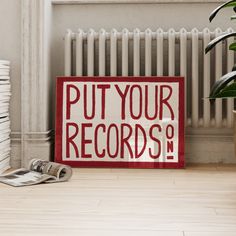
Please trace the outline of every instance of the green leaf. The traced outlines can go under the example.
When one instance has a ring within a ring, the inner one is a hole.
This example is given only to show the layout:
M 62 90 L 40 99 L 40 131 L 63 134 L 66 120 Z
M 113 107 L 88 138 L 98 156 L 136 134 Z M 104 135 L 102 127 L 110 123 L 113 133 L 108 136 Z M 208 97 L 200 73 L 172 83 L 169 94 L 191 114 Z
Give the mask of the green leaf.
M 209 97 L 210 99 L 221 98 L 227 98 L 234 97 L 235 99 L 236 95 L 236 90 L 226 90 L 228 91 L 223 91 L 219 93 L 214 97 Z
M 233 83 L 227 86 L 223 89 L 217 94 L 216 94 L 214 98 L 223 98 L 236 97 L 236 82 Z
M 230 84 L 225 87 L 222 91 L 231 90 L 235 90 L 236 92 L 236 82 L 234 82 Z
M 233 33 L 228 33 L 221 35 L 217 37 L 211 41 L 210 42 L 205 49 L 205 53 L 209 52 L 214 46 L 225 39 L 227 39 L 227 38 L 236 36 L 236 32 L 231 32 Z
M 231 0 L 229 1 L 225 3 L 224 3 L 215 9 L 210 15 L 209 20 L 210 22 L 214 19 L 217 14 L 222 8 L 229 7 L 235 7 L 236 5 L 236 0 Z
M 236 42 L 235 42 L 231 44 L 230 43 L 229 49 L 235 51 L 236 51 Z
M 232 69 L 232 71 L 236 71 L 236 65 L 235 63 Z
M 236 71 L 233 71 L 228 73 L 222 77 L 217 81 L 215 83 L 212 88 L 210 93 L 209 98 L 216 98 L 216 97 L 221 91 L 223 89 L 233 80 L 236 79 Z

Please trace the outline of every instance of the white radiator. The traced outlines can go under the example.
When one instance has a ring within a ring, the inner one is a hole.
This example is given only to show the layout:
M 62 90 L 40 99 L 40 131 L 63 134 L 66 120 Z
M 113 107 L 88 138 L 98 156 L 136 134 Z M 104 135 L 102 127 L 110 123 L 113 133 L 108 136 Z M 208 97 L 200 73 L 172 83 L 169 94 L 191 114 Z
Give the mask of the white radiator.
M 189 32 L 182 28 L 179 32 L 172 29 L 165 31 L 159 28 L 156 32 L 149 29 L 142 32 L 138 29 L 131 31 L 124 29 L 119 33 L 115 28 L 108 32 L 103 29 L 96 33 L 92 28 L 86 32 L 80 29 L 76 33 L 68 30 L 65 36 L 65 75 L 68 76 L 74 75 L 79 76 L 176 76 L 184 76 L 186 79 L 185 83 L 186 103 L 185 116 L 186 126 L 197 128 L 232 128 L 233 124 L 233 119 L 232 112 L 234 105 L 233 98 L 223 101 L 219 99 L 212 105 L 208 99 L 202 99 L 208 96 L 211 85 L 223 74 L 231 70 L 234 64 L 234 52 L 227 50 L 231 39 L 217 46 L 211 54 L 204 55 L 204 49 L 210 40 L 222 33 L 222 29 L 217 29 L 212 32 L 208 29 L 201 30 L 193 29 Z M 234 30 L 227 29 L 228 33 Z

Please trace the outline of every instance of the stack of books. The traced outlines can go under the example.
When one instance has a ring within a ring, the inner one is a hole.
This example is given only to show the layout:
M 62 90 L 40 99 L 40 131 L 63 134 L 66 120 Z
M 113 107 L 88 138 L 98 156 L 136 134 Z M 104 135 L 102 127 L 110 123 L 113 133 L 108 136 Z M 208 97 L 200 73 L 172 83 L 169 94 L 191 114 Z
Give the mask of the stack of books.
M 9 109 L 9 105 L 11 93 L 10 80 L 10 62 L 5 60 L 0 60 L 0 174 L 2 173 L 10 167 L 10 128 Z

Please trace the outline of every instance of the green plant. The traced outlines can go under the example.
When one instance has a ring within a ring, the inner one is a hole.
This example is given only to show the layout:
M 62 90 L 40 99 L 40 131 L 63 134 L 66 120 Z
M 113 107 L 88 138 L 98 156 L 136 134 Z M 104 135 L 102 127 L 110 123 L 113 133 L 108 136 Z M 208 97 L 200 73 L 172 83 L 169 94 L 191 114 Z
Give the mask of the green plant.
M 212 99 L 219 98 L 223 98 L 236 97 L 236 82 L 234 81 L 236 78 L 236 64 L 232 69 L 232 71 L 228 73 L 223 76 L 217 81 L 215 83 L 212 88 L 210 92 L 209 98 Z M 236 36 L 236 32 L 231 32 L 233 33 L 227 33 L 219 36 L 212 40 L 205 49 L 205 53 L 209 52 L 212 49 L 219 43 L 228 38 Z M 216 8 L 210 15 L 209 20 L 212 21 L 220 10 L 227 7 L 233 7 L 234 12 L 236 12 L 236 0 L 230 0 Z M 236 41 L 229 45 L 229 50 L 231 50 L 236 51 Z M 232 20 L 236 19 L 236 15 L 232 15 L 234 16 L 231 16 L 231 21 Z

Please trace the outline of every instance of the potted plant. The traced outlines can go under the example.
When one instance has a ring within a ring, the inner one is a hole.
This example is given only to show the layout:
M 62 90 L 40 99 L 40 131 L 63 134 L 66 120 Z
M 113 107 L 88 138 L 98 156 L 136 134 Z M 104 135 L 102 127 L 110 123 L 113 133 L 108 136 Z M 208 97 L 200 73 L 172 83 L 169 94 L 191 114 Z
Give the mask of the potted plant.
M 229 72 L 221 77 L 220 79 L 216 81 L 212 87 L 212 88 L 209 95 L 209 99 L 213 100 L 217 98 L 223 98 L 236 97 L 236 81 L 235 83 L 236 75 L 236 65 L 234 65 L 231 72 Z M 212 40 L 205 49 L 205 53 L 207 53 L 219 43 L 228 38 L 236 36 L 236 32 L 231 32 L 233 33 L 227 33 L 219 36 Z M 235 13 L 236 13 L 236 0 L 230 0 L 216 8 L 210 15 L 209 19 L 210 23 L 215 17 L 220 10 L 227 7 L 232 7 Z M 234 131 L 234 133 L 235 157 L 236 155 L 236 113 L 234 110 L 234 118 L 235 122 Z M 229 50 L 231 50 L 236 51 L 236 41 L 235 41 L 229 45 Z M 231 15 L 231 20 L 235 20 L 236 18 L 236 14 L 232 16 Z
M 232 69 L 232 71 L 224 75 L 217 81 L 215 83 L 212 88 L 210 92 L 209 99 L 222 98 L 236 97 L 236 82 L 231 83 L 235 78 L 236 80 L 236 64 Z M 215 45 L 230 37 L 234 37 L 236 36 L 236 32 L 231 32 L 233 33 L 227 33 L 219 36 L 212 40 L 205 49 L 205 53 L 208 53 L 211 49 L 215 47 Z M 214 19 L 217 14 L 222 8 L 229 7 L 233 7 L 234 12 L 236 12 L 236 0 L 231 0 L 223 4 L 218 7 L 211 13 L 209 18 L 210 22 Z M 236 51 L 236 41 L 229 45 L 229 50 L 231 50 Z M 232 20 L 236 19 L 236 15 L 232 15 L 234 16 L 231 16 L 231 21 Z

